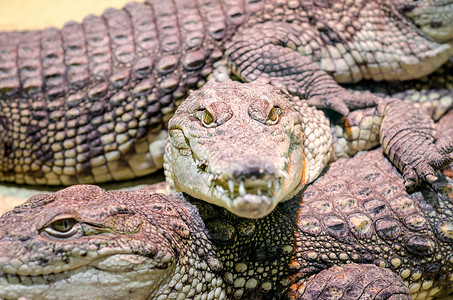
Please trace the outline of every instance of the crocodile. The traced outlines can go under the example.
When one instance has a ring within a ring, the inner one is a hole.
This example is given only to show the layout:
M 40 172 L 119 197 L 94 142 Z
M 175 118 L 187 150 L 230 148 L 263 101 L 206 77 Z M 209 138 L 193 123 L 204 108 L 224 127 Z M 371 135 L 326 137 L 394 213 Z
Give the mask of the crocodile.
M 453 137 L 453 125 L 452 127 L 453 121 L 453 111 L 450 111 L 440 119 L 436 124 L 437 128 L 436 127 L 437 131 L 438 132 L 442 133 L 441 139 L 442 138 L 444 137 L 442 136 Z M 453 178 L 453 163 L 452 163 L 447 167 L 442 170 L 445 174 L 451 178 Z
M 0 298 L 62 299 L 67 298 L 90 299 L 336 299 L 430 299 L 453 292 L 453 181 L 441 174 L 436 182 L 423 183 L 407 192 L 400 174 L 383 155 L 381 150 L 372 150 L 333 162 L 324 174 L 294 198 L 280 204 L 266 217 L 259 219 L 246 219 L 237 216 L 225 209 L 180 193 L 168 195 L 149 193 L 145 191 L 106 191 L 96 186 L 76 185 L 52 194 L 36 195 L 0 218 Z
M 165 180 L 176 190 L 226 208 L 239 216 L 249 218 L 260 218 L 271 212 L 279 202 L 290 199 L 305 186 L 317 178 L 329 161 L 353 155 L 359 151 L 369 149 L 381 144 L 386 154 L 401 171 L 408 186 L 420 179 L 432 181 L 436 179 L 434 168 L 438 168 L 450 163 L 453 157 L 450 153 L 453 147 L 450 137 L 435 143 L 435 125 L 430 118 L 411 105 L 396 99 L 379 102 L 377 107 L 353 111 L 339 120 L 337 114 L 328 119 L 329 114 L 316 109 L 273 86 L 260 81 L 244 83 L 234 81 L 220 82 L 211 81 L 199 90 L 191 93 L 178 108 L 168 124 L 169 137 L 164 158 Z
M 343 86 L 352 92 L 369 91 L 378 96 L 383 97 L 398 98 L 414 105 L 422 110 L 429 115 L 436 121 L 440 119 L 445 112 L 453 108 L 453 59 L 452 59 L 433 73 L 423 78 L 416 80 L 412 80 L 401 82 L 373 82 L 369 80 L 365 80 L 354 84 L 344 84 Z
M 122 9 L 107 9 L 102 16 L 88 16 L 81 23 L 69 22 L 61 29 L 49 28 L 44 30 L 0 33 L 0 180 L 22 184 L 63 185 L 124 180 L 148 174 L 162 167 L 167 122 L 180 102 L 184 100 L 189 89 L 201 87 L 209 76 L 225 68 L 244 81 L 267 80 L 286 89 L 311 105 L 330 108 L 343 114 L 358 108 L 375 105 L 376 97 L 369 94 L 354 95 L 339 87 L 336 82 L 356 82 L 362 79 L 383 80 L 407 80 L 421 77 L 434 71 L 453 55 L 452 0 L 403 1 L 399 0 L 350 1 L 304 0 L 175 0 L 167 1 L 149 0 L 143 3 L 131 2 Z

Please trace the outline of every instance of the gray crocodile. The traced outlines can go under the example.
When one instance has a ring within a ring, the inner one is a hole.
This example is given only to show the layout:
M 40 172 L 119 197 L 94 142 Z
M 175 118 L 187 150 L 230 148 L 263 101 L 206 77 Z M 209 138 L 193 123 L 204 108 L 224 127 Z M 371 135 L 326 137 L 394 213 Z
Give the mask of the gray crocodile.
M 353 109 L 375 105 L 376 97 L 369 94 L 352 95 L 334 82 L 356 82 L 361 79 L 386 80 L 407 80 L 421 77 L 434 71 L 453 55 L 452 1 L 448 0 L 401 1 L 397 0 L 354 1 L 240 0 L 178 0 L 166 1 L 150 0 L 143 3 L 130 2 L 123 10 L 109 9 L 100 17 L 89 16 L 81 23 L 69 22 L 60 30 L 53 28 L 37 31 L 0 33 L 0 180 L 28 184 L 68 185 L 76 183 L 96 183 L 142 176 L 161 168 L 166 125 L 175 108 L 185 97 L 188 90 L 203 85 L 207 77 L 224 66 L 244 81 L 263 79 L 284 87 L 311 105 L 330 108 L 344 114 Z
M 312 181 L 317 178 L 329 161 L 351 156 L 361 150 L 366 150 L 381 144 L 385 153 L 401 171 L 407 186 L 420 179 L 431 181 L 436 179 L 434 170 L 451 162 L 451 152 L 453 145 L 447 136 L 436 142 L 436 129 L 431 119 L 411 105 L 398 100 L 380 101 L 377 107 L 354 111 L 339 120 L 337 115 L 327 119 L 329 115 L 283 92 L 279 88 L 259 82 L 243 83 L 232 81 L 219 83 L 212 81 L 199 90 L 192 93 L 178 108 L 168 124 L 169 137 L 164 159 L 164 165 L 167 182 L 177 191 L 185 192 L 192 196 L 226 208 L 239 216 L 249 218 L 260 218 L 271 212 L 279 202 L 290 199 Z
M 0 298 L 60 299 L 65 298 L 89 299 L 358 299 L 430 299 L 453 292 L 453 182 L 441 174 L 436 182 L 424 183 L 407 193 L 400 174 L 382 154 L 381 149 L 361 152 L 351 159 L 343 158 L 331 164 L 327 172 L 294 198 L 278 205 L 272 213 L 262 219 L 246 219 L 238 217 L 223 208 L 180 194 L 166 195 L 149 193 L 145 191 L 105 191 L 95 186 L 74 185 L 54 194 L 36 195 L 0 218 Z

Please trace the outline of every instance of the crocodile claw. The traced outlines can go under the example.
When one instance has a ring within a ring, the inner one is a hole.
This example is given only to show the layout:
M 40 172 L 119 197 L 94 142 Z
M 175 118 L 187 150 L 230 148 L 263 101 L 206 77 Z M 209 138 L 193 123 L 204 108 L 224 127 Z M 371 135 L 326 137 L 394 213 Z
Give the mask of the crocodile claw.
M 417 156 L 418 156 L 411 165 L 406 166 L 403 171 L 403 176 L 406 186 L 410 186 L 420 180 L 423 180 L 431 182 L 437 180 L 438 178 L 435 174 L 437 170 L 449 164 L 453 161 L 453 141 L 445 139 L 435 144 L 431 144 L 427 147 L 423 147 L 423 151 L 418 151 Z
M 342 115 L 348 115 L 351 110 L 361 109 L 363 108 L 376 106 L 380 99 L 376 96 L 368 92 L 353 94 L 343 89 L 342 91 L 320 95 L 311 96 L 307 99 L 307 103 L 312 106 L 319 108 L 325 108 L 330 109 L 339 113 Z
M 343 99 L 338 97 L 333 96 L 329 97 L 323 96 L 315 96 L 308 99 L 307 98 L 307 102 L 310 106 L 314 106 L 318 108 L 325 108 L 330 109 L 341 114 L 345 116 L 349 114 L 350 111 L 348 107 L 345 103 Z

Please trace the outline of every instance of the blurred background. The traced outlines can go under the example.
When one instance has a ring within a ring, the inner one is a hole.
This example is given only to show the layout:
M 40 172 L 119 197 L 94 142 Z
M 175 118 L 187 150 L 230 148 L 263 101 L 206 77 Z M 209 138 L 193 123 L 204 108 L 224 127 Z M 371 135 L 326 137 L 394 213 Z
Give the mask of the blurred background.
M 66 21 L 73 20 L 79 22 L 88 14 L 93 14 L 100 15 L 106 8 L 111 7 L 121 8 L 129 1 L 125 0 L 76 0 L 78 1 L 69 0 L 0 0 L 0 30 L 15 30 L 40 29 L 52 26 L 60 28 Z

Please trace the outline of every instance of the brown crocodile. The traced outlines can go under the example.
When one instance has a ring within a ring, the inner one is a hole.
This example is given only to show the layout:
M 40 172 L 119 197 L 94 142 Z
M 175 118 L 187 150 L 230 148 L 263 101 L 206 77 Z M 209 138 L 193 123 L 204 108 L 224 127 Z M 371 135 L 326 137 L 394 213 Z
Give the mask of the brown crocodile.
M 328 107 L 347 115 L 349 110 L 375 104 L 376 97 L 369 94 L 353 95 L 338 86 L 333 78 L 340 82 L 355 82 L 361 79 L 386 80 L 404 80 L 421 77 L 432 72 L 453 55 L 452 0 L 403 1 L 399 0 L 349 1 L 303 0 L 176 0 L 166 1 L 150 0 L 143 3 L 130 2 L 123 10 L 109 9 L 100 17 L 89 16 L 81 23 L 69 22 L 60 30 L 53 28 L 37 31 L 0 33 L 0 180 L 19 183 L 63 185 L 121 180 L 147 174 L 161 167 L 166 123 L 189 89 L 201 86 L 217 67 L 228 64 L 228 68 L 245 81 L 265 79 L 277 85 L 282 85 L 308 103 L 320 107 Z
M 431 181 L 436 180 L 434 168 L 439 168 L 451 161 L 451 152 L 453 145 L 447 136 L 435 143 L 436 130 L 433 121 L 411 105 L 398 100 L 380 101 L 378 107 L 352 111 L 346 118 L 338 119 L 336 114 L 329 120 L 324 112 L 313 108 L 273 86 L 259 82 L 243 83 L 230 81 L 226 82 L 210 82 L 201 89 L 192 93 L 179 107 L 169 122 L 169 142 L 166 147 L 164 168 L 167 181 L 175 190 L 187 193 L 192 196 L 226 208 L 241 217 L 260 218 L 271 212 L 279 202 L 290 199 L 306 185 L 317 178 L 329 161 L 353 155 L 359 151 L 369 149 L 381 143 L 384 151 L 401 171 L 408 186 L 420 178 Z
M 350 159 L 343 158 L 331 164 L 327 172 L 294 198 L 281 204 L 269 215 L 260 219 L 239 218 L 223 208 L 186 196 L 190 204 L 180 195 L 151 194 L 144 191 L 106 191 L 94 186 L 72 186 L 54 194 L 38 195 L 0 217 L 0 298 L 60 299 L 65 298 L 94 299 L 279 299 L 427 299 L 453 292 L 453 182 L 441 174 L 436 182 L 422 184 L 408 193 L 398 172 L 382 154 L 381 150 L 360 153 Z

